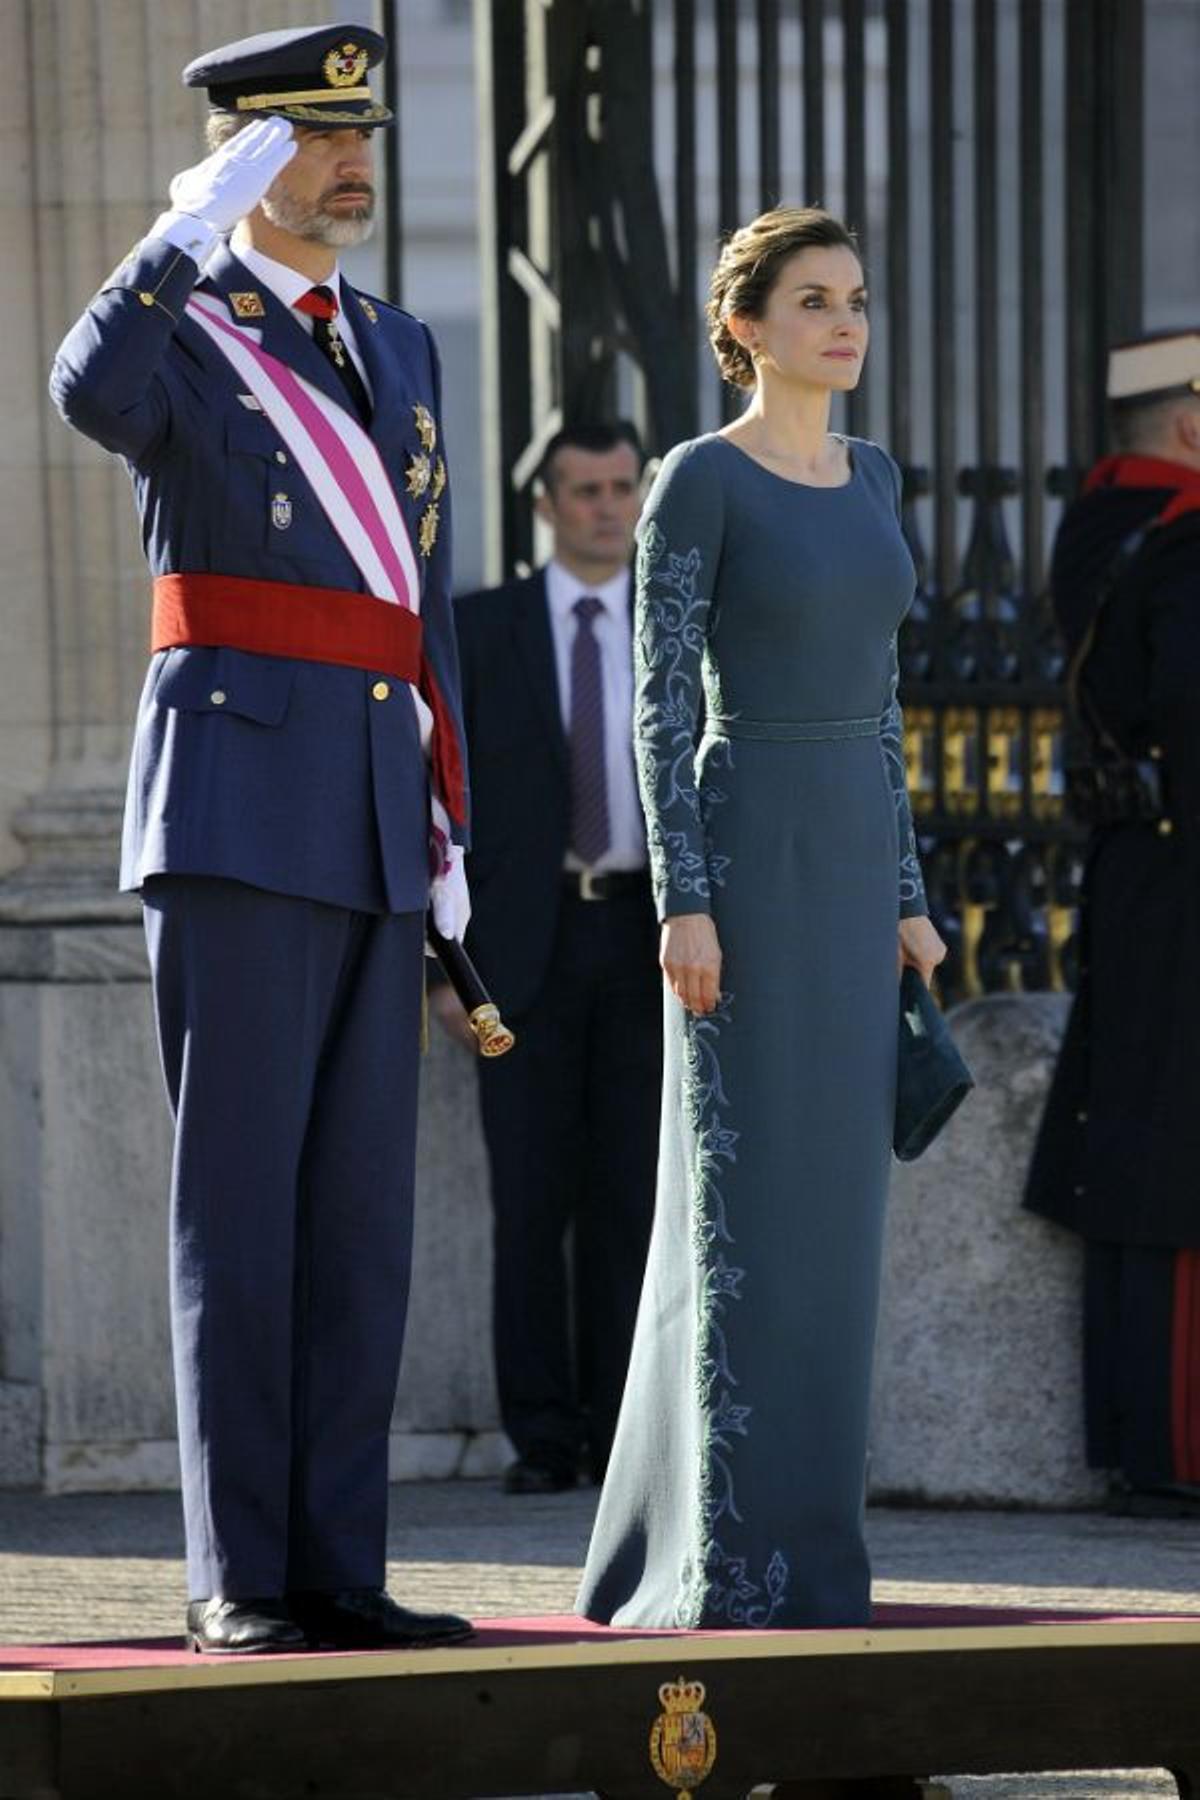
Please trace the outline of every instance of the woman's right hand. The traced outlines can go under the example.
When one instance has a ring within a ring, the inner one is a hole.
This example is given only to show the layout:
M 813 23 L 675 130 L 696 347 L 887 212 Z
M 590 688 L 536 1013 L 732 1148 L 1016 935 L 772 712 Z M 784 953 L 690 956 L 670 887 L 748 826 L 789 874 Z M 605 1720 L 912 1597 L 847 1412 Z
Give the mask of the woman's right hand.
M 662 923 L 659 961 L 670 989 L 688 1010 L 697 1015 L 705 1015 L 714 1011 L 719 999 L 722 956 L 714 924 L 708 914 L 685 914 L 668 918 Z

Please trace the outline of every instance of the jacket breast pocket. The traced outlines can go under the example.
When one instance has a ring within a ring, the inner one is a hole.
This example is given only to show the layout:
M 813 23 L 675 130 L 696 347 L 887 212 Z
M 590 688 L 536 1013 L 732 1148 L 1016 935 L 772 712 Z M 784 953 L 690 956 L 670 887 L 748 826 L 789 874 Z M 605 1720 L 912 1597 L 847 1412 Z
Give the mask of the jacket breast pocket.
M 154 705 L 182 712 L 230 716 L 268 727 L 279 727 L 286 715 L 297 670 L 291 663 L 225 648 L 179 647 L 166 652 L 154 691 Z
M 331 527 L 286 446 L 263 412 L 240 408 L 226 419 L 226 434 L 228 521 L 241 521 L 250 541 L 271 555 L 308 560 L 328 559 L 331 553 Z

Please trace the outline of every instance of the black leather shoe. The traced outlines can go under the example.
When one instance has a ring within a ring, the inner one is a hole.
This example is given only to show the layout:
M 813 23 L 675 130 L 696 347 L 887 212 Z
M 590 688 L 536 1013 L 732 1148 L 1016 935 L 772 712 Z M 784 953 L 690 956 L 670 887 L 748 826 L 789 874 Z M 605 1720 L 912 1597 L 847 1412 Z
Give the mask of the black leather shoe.
M 286 1651 L 302 1651 L 307 1647 L 304 1634 L 292 1618 L 284 1602 L 278 1598 L 261 1598 L 230 1600 L 217 1596 L 188 1603 L 186 1645 L 196 1651 L 211 1654 L 256 1654 Z
M 287 1597 L 290 1614 L 305 1633 L 311 1648 L 347 1649 L 416 1648 L 461 1642 L 474 1636 L 474 1629 L 468 1620 L 449 1613 L 422 1613 L 400 1605 L 381 1589 L 355 1589 L 332 1592 L 293 1593 Z
M 508 1494 L 519 1495 L 552 1494 L 573 1489 L 577 1484 L 577 1475 L 573 1469 L 522 1457 L 510 1464 L 503 1477 L 503 1491 Z

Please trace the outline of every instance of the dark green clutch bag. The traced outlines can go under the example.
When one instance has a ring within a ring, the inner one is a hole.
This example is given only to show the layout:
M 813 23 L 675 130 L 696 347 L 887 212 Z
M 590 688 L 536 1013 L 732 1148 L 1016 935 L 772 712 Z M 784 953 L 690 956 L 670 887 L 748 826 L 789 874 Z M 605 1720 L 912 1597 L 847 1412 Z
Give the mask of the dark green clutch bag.
M 908 965 L 901 971 L 897 1084 L 893 1147 L 897 1159 L 913 1161 L 927 1148 L 976 1083 L 955 1043 L 942 1013 L 916 969 Z

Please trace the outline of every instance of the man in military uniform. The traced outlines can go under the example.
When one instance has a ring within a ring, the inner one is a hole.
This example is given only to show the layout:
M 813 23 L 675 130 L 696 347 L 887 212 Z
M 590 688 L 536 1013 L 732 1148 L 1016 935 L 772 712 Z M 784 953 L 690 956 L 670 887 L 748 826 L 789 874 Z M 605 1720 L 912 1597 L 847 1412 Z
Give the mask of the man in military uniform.
M 446 1642 L 470 1633 L 465 1620 L 410 1612 L 383 1591 L 389 1431 L 410 1271 L 417 1064 L 426 906 L 445 935 L 461 938 L 468 915 L 462 859 L 466 812 L 437 358 L 427 327 L 341 278 L 335 252 L 367 235 L 373 206 L 372 133 L 391 118 L 365 81 L 386 47 L 375 32 L 335 25 L 254 36 L 193 61 L 183 81 L 209 91 L 209 157 L 171 183 L 171 206 L 100 291 L 59 349 L 50 390 L 65 419 L 128 463 L 154 583 L 152 656 L 138 715 L 126 809 L 121 885 L 142 895 L 163 1064 L 177 1131 L 171 1202 L 171 1300 L 189 1581 L 188 1636 L 197 1650 L 239 1652 Z
M 1200 983 L 1200 330 L 1147 338 L 1111 353 L 1109 386 L 1116 453 L 1099 463 L 1060 523 L 1050 575 L 1055 608 L 1076 671 L 1081 715 L 1141 776 L 1121 782 L 1114 815 L 1095 824 L 1086 854 L 1079 985 L 1031 1169 L 1026 1204 L 1085 1238 L 1086 1437 L 1089 1464 L 1113 1472 L 1115 1508 L 1146 1513 L 1200 1513 L 1200 1061 L 1195 1054 Z

